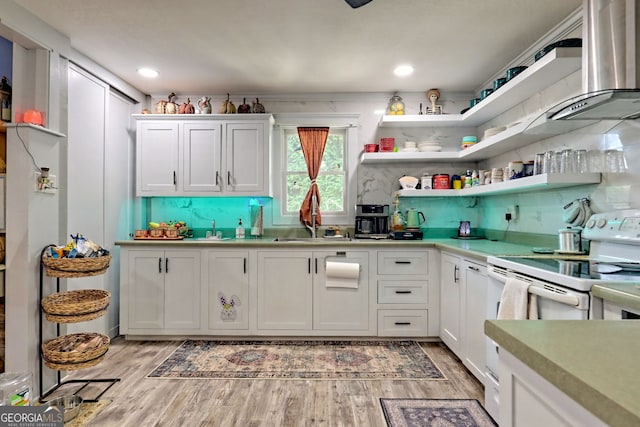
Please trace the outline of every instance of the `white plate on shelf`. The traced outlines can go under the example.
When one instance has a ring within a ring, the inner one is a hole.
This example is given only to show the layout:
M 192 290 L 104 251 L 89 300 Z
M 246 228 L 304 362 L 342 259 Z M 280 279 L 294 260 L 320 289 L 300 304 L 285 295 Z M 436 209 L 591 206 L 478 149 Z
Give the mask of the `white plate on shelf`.
M 402 152 L 418 152 L 418 148 L 403 148 L 398 151 Z
M 442 151 L 442 147 L 438 146 L 439 147 L 425 147 L 421 146 L 420 148 L 419 146 L 419 151 L 424 152 L 437 152 Z

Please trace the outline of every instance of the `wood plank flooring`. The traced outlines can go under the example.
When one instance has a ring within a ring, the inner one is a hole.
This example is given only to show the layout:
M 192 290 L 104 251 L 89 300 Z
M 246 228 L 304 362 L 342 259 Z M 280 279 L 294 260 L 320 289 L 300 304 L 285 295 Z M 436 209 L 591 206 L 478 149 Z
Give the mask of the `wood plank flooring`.
M 176 341 L 142 342 L 114 339 L 104 361 L 95 367 L 73 373 L 69 378 L 121 378 L 119 382 L 106 392 L 102 399 L 112 399 L 111 403 L 95 417 L 90 427 L 199 426 L 247 427 L 278 426 L 352 426 L 385 427 L 386 424 L 378 398 L 473 398 L 483 402 L 483 387 L 466 369 L 444 344 L 433 342 L 420 343 L 448 379 L 444 381 L 377 380 L 256 380 L 250 379 L 228 380 L 196 379 L 150 379 L 145 376 L 165 359 L 180 343 Z M 101 385 L 89 385 L 81 394 L 89 399 Z M 68 394 L 76 385 L 66 385 L 52 395 Z

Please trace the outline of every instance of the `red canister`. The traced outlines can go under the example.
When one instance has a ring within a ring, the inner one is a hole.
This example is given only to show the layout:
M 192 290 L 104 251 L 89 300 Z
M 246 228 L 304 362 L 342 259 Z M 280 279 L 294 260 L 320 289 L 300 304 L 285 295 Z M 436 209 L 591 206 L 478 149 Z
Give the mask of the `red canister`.
M 450 189 L 450 178 L 448 174 L 437 174 L 433 176 L 433 183 L 432 188 L 436 190 L 439 189 Z

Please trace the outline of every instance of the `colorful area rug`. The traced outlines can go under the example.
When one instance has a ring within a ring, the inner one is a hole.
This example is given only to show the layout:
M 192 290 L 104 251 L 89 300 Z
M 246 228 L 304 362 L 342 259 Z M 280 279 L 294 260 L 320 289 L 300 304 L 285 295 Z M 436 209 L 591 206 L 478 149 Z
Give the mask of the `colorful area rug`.
M 184 342 L 163 362 L 147 376 L 153 378 L 206 378 L 229 379 L 308 379 L 331 380 L 393 379 L 422 380 L 446 380 L 444 376 L 416 341 L 204 341 L 189 340 Z
M 460 427 L 493 427 L 497 425 L 477 400 L 473 399 L 387 399 L 381 398 L 380 400 L 388 427 L 416 427 L 420 426 L 429 427 L 455 426 Z

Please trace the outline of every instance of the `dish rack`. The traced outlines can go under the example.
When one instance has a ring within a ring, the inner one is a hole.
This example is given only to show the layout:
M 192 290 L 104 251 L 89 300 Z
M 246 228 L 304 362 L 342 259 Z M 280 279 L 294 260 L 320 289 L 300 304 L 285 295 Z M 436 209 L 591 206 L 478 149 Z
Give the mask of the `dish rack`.
M 65 384 L 84 384 L 73 393 L 78 393 L 92 383 L 104 383 L 108 385 L 93 399 L 83 399 L 84 402 L 97 402 L 108 389 L 121 380 L 119 378 L 97 379 L 73 379 L 62 381 L 61 371 L 72 371 L 88 368 L 99 364 L 105 357 L 110 344 L 110 337 L 97 333 L 80 333 L 60 335 L 60 325 L 92 320 L 100 317 L 107 313 L 111 294 L 106 290 L 86 289 L 60 292 L 60 278 L 80 278 L 104 274 L 109 266 L 111 255 L 93 258 L 70 259 L 66 258 L 54 258 L 48 255 L 49 249 L 56 246 L 51 244 L 43 248 L 40 257 L 40 278 L 38 298 L 41 304 L 39 329 L 40 365 L 39 379 L 40 403 L 46 403 L 45 398 Z M 45 393 L 43 389 L 43 373 L 44 367 L 57 371 L 57 380 L 55 385 Z M 56 323 L 56 337 L 45 341 L 43 335 L 43 324 L 45 320 Z M 44 295 L 44 275 L 56 278 L 56 293 Z

